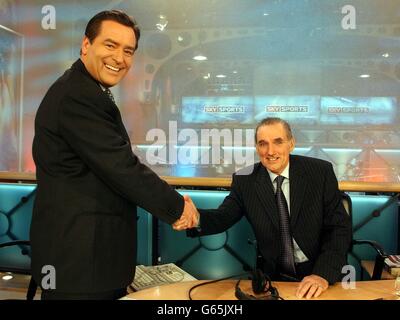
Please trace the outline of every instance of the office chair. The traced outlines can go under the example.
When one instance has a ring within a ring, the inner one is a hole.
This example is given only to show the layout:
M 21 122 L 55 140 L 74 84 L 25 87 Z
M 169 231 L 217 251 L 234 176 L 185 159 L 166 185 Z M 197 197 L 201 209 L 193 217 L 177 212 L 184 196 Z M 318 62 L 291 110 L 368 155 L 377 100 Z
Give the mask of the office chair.
M 376 253 L 375 261 L 373 270 L 371 278 L 373 280 L 381 280 L 382 274 L 384 267 L 384 259 L 388 256 L 381 245 L 375 241 L 369 240 L 365 240 L 353 239 L 352 212 L 352 201 L 350 196 L 346 192 L 341 192 L 342 200 L 343 205 L 346 211 L 349 215 L 351 220 L 351 231 L 352 239 L 351 244 L 349 249 L 349 253 L 356 259 L 362 268 L 364 268 L 359 257 L 353 252 L 353 247 L 356 245 L 368 245 L 374 249 Z
M 21 254 L 24 255 L 29 255 L 29 251 L 23 246 L 30 246 L 30 241 L 22 240 L 15 240 L 17 241 L 13 241 L 2 243 L 0 245 L 0 250 L 5 247 L 18 246 L 21 248 Z M 33 300 L 37 290 L 37 285 L 35 281 L 32 276 L 31 276 L 26 297 L 27 300 Z M 22 270 L 11 268 L 6 268 L 8 269 L 1 268 L 0 271 L 2 271 L 18 273 L 26 274 L 27 272 Z

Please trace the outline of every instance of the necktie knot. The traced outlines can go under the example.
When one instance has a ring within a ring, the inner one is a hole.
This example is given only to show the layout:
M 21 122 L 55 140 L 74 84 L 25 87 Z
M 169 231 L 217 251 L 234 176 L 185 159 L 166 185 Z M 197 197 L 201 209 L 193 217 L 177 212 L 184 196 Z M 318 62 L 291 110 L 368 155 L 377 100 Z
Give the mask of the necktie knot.
M 285 178 L 286 177 L 279 175 L 281 176 L 277 176 L 275 179 L 275 180 L 277 183 L 277 189 L 280 189 Z
M 115 101 L 112 93 L 109 88 L 106 88 L 104 91 L 113 103 L 115 104 Z

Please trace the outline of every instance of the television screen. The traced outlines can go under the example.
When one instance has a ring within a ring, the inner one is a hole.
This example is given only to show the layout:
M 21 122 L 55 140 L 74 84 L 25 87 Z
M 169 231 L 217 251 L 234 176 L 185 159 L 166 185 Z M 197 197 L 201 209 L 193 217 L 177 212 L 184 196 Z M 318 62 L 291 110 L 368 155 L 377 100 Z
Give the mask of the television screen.
M 321 97 L 321 112 L 320 123 L 326 125 L 380 125 L 384 124 L 389 125 L 396 124 L 396 114 L 397 102 L 395 97 Z
M 253 119 L 253 98 L 249 96 L 228 96 L 224 97 L 182 97 L 182 121 L 185 123 L 190 123 L 203 124 L 210 123 L 214 124 L 219 123 L 239 123 L 241 124 L 252 123 Z
M 292 124 L 314 124 L 318 122 L 319 116 L 319 96 L 255 96 L 255 121 L 257 122 L 267 117 L 278 117 L 286 120 Z

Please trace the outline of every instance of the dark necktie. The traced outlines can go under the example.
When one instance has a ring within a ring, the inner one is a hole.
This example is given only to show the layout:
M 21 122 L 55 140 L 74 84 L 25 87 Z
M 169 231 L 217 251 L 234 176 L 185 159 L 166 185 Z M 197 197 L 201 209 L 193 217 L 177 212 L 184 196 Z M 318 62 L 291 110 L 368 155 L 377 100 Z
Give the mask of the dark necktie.
M 106 88 L 104 91 L 113 103 L 115 104 L 115 101 L 112 93 L 109 88 Z
M 276 180 L 277 184 L 276 195 L 276 201 L 279 213 L 280 223 L 280 240 L 281 246 L 280 263 L 283 273 L 288 275 L 295 276 L 294 252 L 292 238 L 290 230 L 288 206 L 283 192 L 281 187 L 285 177 L 281 176 L 277 176 L 275 180 Z

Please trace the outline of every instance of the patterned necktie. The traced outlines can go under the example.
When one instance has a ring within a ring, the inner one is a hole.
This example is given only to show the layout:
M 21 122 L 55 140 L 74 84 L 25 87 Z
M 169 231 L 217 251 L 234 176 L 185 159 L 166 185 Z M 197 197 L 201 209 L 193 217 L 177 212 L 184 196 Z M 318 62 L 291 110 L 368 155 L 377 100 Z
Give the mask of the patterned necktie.
M 281 188 L 283 181 L 286 178 L 282 176 L 277 176 L 275 180 L 277 184 L 276 195 L 276 201 L 279 213 L 280 223 L 280 238 L 281 246 L 280 263 L 283 273 L 288 275 L 295 276 L 294 252 L 292 238 L 290 230 L 289 217 L 289 213 L 287 203 L 283 192 Z
M 109 88 L 106 88 L 104 91 L 113 103 L 115 104 L 115 101 L 112 93 Z

